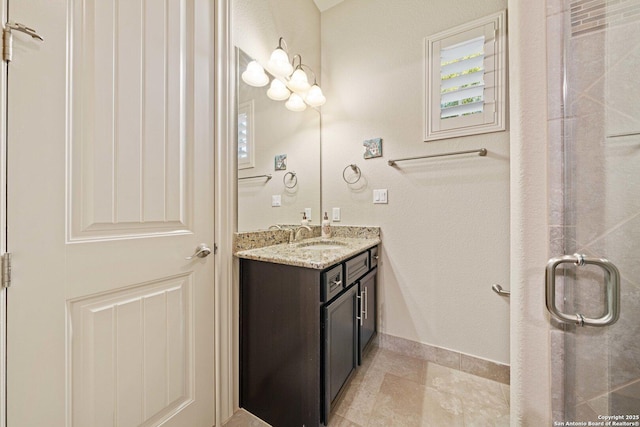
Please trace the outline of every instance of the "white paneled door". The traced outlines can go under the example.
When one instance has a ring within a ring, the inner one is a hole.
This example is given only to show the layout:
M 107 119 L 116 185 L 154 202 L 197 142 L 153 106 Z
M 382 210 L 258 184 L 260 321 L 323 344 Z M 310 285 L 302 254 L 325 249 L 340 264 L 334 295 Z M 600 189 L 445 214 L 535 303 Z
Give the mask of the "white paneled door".
M 34 28 L 44 39 L 43 43 L 18 33 L 14 36 L 13 59 L 8 68 L 8 211 L 7 227 L 8 249 L 13 255 L 13 286 L 8 290 L 7 393 L 7 422 L 10 427 L 53 426 L 152 426 L 209 427 L 214 425 L 214 255 L 187 259 L 201 243 L 213 248 L 214 188 L 213 101 L 213 1 L 203 0 L 11 0 L 8 18 Z

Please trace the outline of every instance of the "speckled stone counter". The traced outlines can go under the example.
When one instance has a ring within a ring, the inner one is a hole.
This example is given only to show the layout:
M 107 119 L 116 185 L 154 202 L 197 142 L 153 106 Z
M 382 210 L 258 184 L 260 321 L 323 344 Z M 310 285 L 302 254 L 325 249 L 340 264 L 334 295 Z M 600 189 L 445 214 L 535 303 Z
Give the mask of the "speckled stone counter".
M 275 243 L 288 240 L 288 230 L 277 230 L 269 232 L 243 233 L 236 233 L 236 248 L 235 255 L 240 258 L 297 266 L 315 269 L 323 269 L 349 258 L 369 248 L 376 246 L 381 243 L 380 236 L 380 231 L 378 227 L 333 227 L 332 238 L 314 237 L 303 239 L 291 244 L 287 243 Z M 328 244 L 332 246 L 330 249 L 320 250 L 315 246 L 318 244 Z M 257 247 L 245 249 L 252 241 Z M 312 235 L 316 235 L 315 229 L 320 227 L 314 227 Z M 265 245 L 264 242 L 272 242 L 272 245 Z

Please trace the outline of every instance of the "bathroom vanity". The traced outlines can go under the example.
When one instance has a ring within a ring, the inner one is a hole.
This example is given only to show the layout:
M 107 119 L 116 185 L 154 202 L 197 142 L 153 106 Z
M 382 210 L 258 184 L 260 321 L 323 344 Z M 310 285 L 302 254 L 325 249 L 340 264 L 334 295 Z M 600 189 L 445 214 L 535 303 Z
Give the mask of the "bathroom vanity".
M 300 243 L 276 245 L 272 247 L 237 253 L 240 258 L 240 406 L 274 426 L 291 427 L 327 425 L 331 411 L 361 360 L 376 331 L 376 282 L 379 239 L 309 239 Z

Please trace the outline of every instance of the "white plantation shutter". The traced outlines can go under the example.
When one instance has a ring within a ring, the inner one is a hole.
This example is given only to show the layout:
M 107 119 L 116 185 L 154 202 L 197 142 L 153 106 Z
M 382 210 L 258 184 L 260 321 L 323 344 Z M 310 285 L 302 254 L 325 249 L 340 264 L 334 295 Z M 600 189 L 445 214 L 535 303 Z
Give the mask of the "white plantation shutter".
M 246 112 L 241 112 L 238 116 L 238 156 L 239 162 L 243 162 L 248 160 L 249 156 L 248 143 L 248 116 Z
M 484 35 L 440 50 L 440 96 L 441 100 L 440 104 L 441 112 L 440 117 L 444 119 L 483 112 L 484 98 Z
M 500 13 L 429 37 L 426 44 L 426 61 L 428 61 L 426 81 L 427 91 L 425 98 L 425 141 L 482 133 L 506 130 L 506 96 L 505 81 L 506 55 L 505 51 L 506 39 L 504 28 L 505 12 Z
M 253 100 L 240 104 L 238 108 L 238 157 L 238 169 L 245 169 L 254 167 L 254 151 L 253 128 L 253 115 L 254 105 Z

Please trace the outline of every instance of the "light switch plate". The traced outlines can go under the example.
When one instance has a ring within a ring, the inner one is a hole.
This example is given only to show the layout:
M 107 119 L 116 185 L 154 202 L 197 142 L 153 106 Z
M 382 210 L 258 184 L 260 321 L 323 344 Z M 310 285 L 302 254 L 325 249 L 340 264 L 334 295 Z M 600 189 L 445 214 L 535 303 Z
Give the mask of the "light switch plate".
M 387 204 L 388 202 L 388 197 L 387 189 L 374 189 L 373 192 L 373 203 L 376 204 Z
M 340 221 L 341 217 L 341 213 L 340 208 L 334 207 L 332 210 L 332 220 L 337 222 Z
M 272 195 L 272 207 L 280 207 L 281 205 L 281 195 Z
M 304 210 L 307 220 L 311 220 L 312 216 L 312 209 L 310 208 L 305 208 Z

